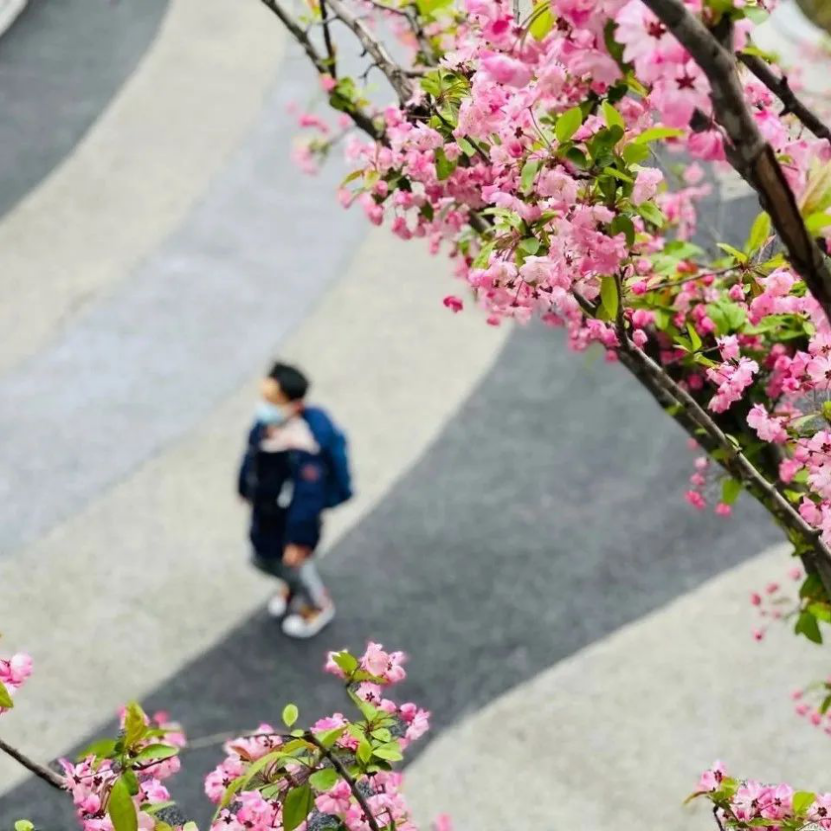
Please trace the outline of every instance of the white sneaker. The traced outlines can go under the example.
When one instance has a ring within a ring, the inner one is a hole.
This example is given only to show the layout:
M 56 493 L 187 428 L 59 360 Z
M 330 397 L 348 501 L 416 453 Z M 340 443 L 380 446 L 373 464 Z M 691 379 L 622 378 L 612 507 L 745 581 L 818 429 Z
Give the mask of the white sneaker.
M 289 615 L 282 621 L 282 629 L 285 635 L 295 638 L 304 639 L 313 637 L 332 621 L 335 615 L 335 605 L 330 602 L 323 609 L 317 610 L 311 609 Z
M 269 600 L 267 608 L 269 613 L 272 617 L 279 618 L 285 617 L 288 607 L 289 591 L 287 586 L 284 586 Z

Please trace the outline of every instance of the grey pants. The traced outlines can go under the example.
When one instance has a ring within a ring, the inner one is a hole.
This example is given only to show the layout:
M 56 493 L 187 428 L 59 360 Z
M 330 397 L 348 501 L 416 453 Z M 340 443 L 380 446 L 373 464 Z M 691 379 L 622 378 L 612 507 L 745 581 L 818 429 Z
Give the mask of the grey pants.
M 298 603 L 318 609 L 323 608 L 328 601 L 328 594 L 316 567 L 313 557 L 308 558 L 300 567 L 290 567 L 285 565 L 280 558 L 262 558 L 255 553 L 251 561 L 259 570 L 284 582 L 288 588 L 290 608 Z

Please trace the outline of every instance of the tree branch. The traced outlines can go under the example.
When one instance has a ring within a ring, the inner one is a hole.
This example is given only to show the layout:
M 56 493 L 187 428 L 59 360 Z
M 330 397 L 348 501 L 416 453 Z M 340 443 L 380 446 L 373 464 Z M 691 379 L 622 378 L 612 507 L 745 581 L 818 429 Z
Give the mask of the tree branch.
M 332 75 L 324 59 L 319 53 L 305 31 L 285 11 L 276 0 L 260 0 L 263 4 L 277 16 L 289 32 L 301 46 L 317 71 L 321 75 Z M 383 144 L 387 143 L 384 132 L 376 126 L 372 116 L 357 107 L 352 107 L 346 113 L 357 127 L 373 139 Z
M 725 49 L 699 19 L 689 12 L 680 0 L 643 0 L 688 51 L 709 80 L 715 117 L 729 138 L 728 158 L 731 164 L 758 193 L 762 207 L 767 210 L 787 252 L 792 267 L 801 276 L 809 290 L 831 321 L 831 273 L 819 248 L 807 232 L 794 196 L 771 147 L 765 142 L 747 106 L 739 80 L 733 55 Z
M 317 747 L 321 751 L 322 755 L 330 761 L 338 773 L 348 785 L 352 794 L 360 806 L 363 812 L 367 823 L 372 831 L 380 831 L 377 821 L 369 805 L 364 796 L 359 789 L 356 780 L 351 775 L 339 758 L 322 744 L 313 733 L 309 732 L 305 736 L 306 739 Z
M 328 0 L 328 4 L 335 16 L 339 19 L 355 34 L 365 51 L 373 60 L 386 77 L 398 96 L 401 104 L 406 103 L 411 97 L 413 93 L 413 88 L 411 83 L 402 67 L 392 59 L 385 47 L 369 30 L 363 22 L 355 15 L 339 0 Z
M 772 92 L 777 96 L 785 107 L 786 112 L 794 114 L 802 123 L 805 127 L 817 137 L 831 142 L 831 131 L 816 114 L 795 95 L 790 86 L 787 77 L 778 77 L 763 59 L 756 56 L 738 52 L 738 58 L 751 73 Z
M 320 4 L 321 16 L 323 23 L 324 41 L 327 52 L 327 62 L 329 66 L 331 75 L 333 79 L 337 79 L 337 71 L 334 45 L 332 41 L 327 14 L 326 4 L 325 0 L 320 0 Z
M 720 449 L 724 456 L 722 463 L 730 474 L 741 481 L 786 528 L 796 532 L 811 549 L 810 553 L 799 552 L 807 569 L 820 577 L 827 592 L 831 595 L 831 552 L 822 540 L 819 531 L 808 524 L 780 492 L 733 443 L 704 408 L 664 370 L 625 335 L 618 353 L 621 361 L 663 406 L 679 404 L 679 412 L 669 414 L 677 421 L 697 440 L 699 429 L 708 438 L 707 450 Z
M 54 788 L 62 791 L 66 791 L 65 781 L 63 777 L 46 767 L 34 761 L 18 750 L 10 745 L 0 738 L 0 750 L 12 758 L 32 773 Z

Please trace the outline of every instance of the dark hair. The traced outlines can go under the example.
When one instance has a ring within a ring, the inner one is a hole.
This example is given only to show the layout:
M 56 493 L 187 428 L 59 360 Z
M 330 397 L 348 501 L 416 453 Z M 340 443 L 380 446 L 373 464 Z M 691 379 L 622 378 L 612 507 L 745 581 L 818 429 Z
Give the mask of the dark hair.
M 289 365 L 278 362 L 275 362 L 267 376 L 278 383 L 283 394 L 291 401 L 297 401 L 303 399 L 306 395 L 309 388 L 309 382 L 305 375 L 298 369 Z

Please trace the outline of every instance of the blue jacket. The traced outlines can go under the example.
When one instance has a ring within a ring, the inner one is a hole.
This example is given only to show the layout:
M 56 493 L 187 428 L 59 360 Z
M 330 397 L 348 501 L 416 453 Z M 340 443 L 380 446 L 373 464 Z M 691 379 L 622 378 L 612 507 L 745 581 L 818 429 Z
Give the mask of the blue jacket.
M 263 423 L 255 422 L 249 433 L 247 448 L 240 467 L 238 479 L 238 493 L 252 503 L 252 541 L 260 553 L 269 556 L 277 556 L 285 545 L 292 544 L 315 547 L 320 537 L 320 518 L 326 504 L 326 465 L 321 455 L 301 450 L 291 450 L 284 453 L 268 453 L 261 451 L 259 446 L 265 431 Z M 302 413 L 318 445 L 322 447 L 328 446 L 334 426 L 324 411 L 316 408 L 307 408 Z M 287 507 L 277 507 L 277 501 L 288 482 L 291 486 L 292 496 Z

